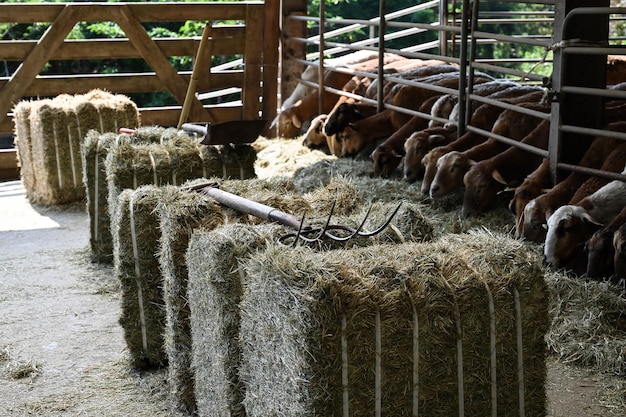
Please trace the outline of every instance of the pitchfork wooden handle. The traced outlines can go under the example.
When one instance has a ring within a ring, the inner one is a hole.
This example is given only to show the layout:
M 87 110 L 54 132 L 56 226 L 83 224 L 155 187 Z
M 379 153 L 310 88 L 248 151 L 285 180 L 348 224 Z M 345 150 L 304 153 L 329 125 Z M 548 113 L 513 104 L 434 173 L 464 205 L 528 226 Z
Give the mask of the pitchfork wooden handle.
M 223 205 L 245 213 L 250 214 L 265 220 L 274 221 L 287 226 L 291 227 L 295 229 L 299 229 L 301 221 L 297 217 L 274 208 L 227 192 L 215 187 L 210 186 L 202 188 L 202 191 Z

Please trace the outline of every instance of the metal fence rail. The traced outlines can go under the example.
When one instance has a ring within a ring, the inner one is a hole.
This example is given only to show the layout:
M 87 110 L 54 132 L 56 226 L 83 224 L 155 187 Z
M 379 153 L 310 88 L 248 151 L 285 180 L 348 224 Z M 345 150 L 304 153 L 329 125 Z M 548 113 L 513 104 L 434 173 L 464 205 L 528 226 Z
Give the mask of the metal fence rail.
M 323 26 L 319 34 L 306 38 L 291 39 L 305 44 L 309 51 L 305 58 L 296 61 L 304 65 L 318 65 L 317 57 L 337 57 L 343 53 L 361 50 L 382 51 L 419 59 L 437 59 L 461 65 L 462 73 L 472 74 L 478 71 L 484 71 L 497 78 L 545 86 L 547 96 L 554 97 L 563 93 L 603 97 L 618 100 L 626 100 L 626 91 L 592 88 L 581 86 L 554 84 L 552 71 L 568 71 L 560 66 L 553 68 L 555 49 L 566 53 L 626 55 L 626 48 L 619 46 L 623 37 L 608 38 L 609 45 L 568 45 L 556 42 L 552 28 L 555 23 L 555 0 L 498 2 L 528 5 L 528 11 L 498 11 L 482 10 L 481 6 L 490 4 L 488 0 L 470 2 L 464 1 L 443 0 L 424 2 L 403 11 L 384 14 L 383 18 L 375 17 L 368 20 L 334 19 L 322 19 L 318 17 L 292 16 L 287 18 L 322 25 L 346 25 L 342 28 L 325 31 Z M 551 114 L 535 114 L 551 121 L 552 126 L 548 149 L 526 149 L 551 160 L 554 180 L 557 172 L 582 170 L 613 179 L 618 178 L 626 180 L 626 176 L 581 168 L 569 163 L 559 160 L 558 142 L 562 131 L 594 136 L 603 135 L 626 139 L 626 135 L 587 127 L 563 124 L 554 114 L 554 108 Z M 493 100 L 473 94 L 471 79 L 468 85 L 462 82 L 458 90 L 441 89 L 377 72 L 353 72 L 358 75 L 394 81 L 403 84 L 435 89 L 444 94 L 455 94 L 467 103 L 464 111 L 468 114 L 472 100 L 528 113 L 527 109 Z M 534 47 L 535 55 L 519 57 L 476 57 L 477 48 L 487 46 Z M 417 34 L 432 33 L 437 40 L 396 49 L 388 47 L 388 42 Z M 413 13 L 433 9 L 440 20 L 433 22 L 414 23 L 397 20 Z M 611 15 L 611 22 L 624 21 L 624 10 L 620 8 L 586 8 L 575 13 L 606 13 Z M 342 43 L 334 38 L 369 26 L 370 37 L 350 43 Z M 521 25 L 530 30 L 522 35 L 494 33 L 492 29 L 494 25 Z M 378 99 L 379 109 L 385 108 L 433 120 L 432 116 L 408 109 L 400 108 L 387 103 L 381 103 Z M 460 117 L 458 124 L 459 132 L 470 130 L 480 134 L 494 136 L 491 132 L 482 131 L 466 123 L 465 117 Z M 336 89 L 322 87 L 328 91 L 349 96 L 374 105 L 374 100 L 348 94 Z M 495 138 L 516 146 L 520 145 L 509 138 Z M 324 65 L 326 69 L 345 72 L 350 70 Z M 310 86 L 317 84 L 299 79 Z

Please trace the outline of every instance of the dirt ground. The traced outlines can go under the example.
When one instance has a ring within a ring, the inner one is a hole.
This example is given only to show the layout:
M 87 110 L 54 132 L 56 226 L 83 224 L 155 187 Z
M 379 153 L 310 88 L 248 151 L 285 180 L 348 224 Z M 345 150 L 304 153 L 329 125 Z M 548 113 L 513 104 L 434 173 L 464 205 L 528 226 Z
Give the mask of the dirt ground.
M 88 253 L 89 221 L 82 203 L 52 209 L 30 206 L 19 182 L 0 183 L 0 359 L 0 416 L 170 416 L 165 391 L 166 378 L 164 371 L 138 373 L 130 369 L 121 327 L 117 324 L 120 292 L 111 267 L 91 264 Z M 547 389 L 549 400 L 548 417 L 585 416 L 622 417 L 626 415 L 623 379 L 594 373 L 550 360 Z

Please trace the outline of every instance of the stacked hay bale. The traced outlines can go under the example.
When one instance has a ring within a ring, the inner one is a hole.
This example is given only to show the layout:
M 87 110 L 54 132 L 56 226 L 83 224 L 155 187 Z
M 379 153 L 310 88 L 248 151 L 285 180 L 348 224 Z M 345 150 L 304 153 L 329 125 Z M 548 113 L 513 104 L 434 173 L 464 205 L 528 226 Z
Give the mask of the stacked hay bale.
M 131 143 L 159 143 L 176 131 L 159 127 L 142 127 L 132 134 L 101 133 L 93 129 L 88 131 L 82 146 L 83 167 L 83 183 L 86 191 L 87 203 L 87 209 L 90 221 L 90 244 L 92 260 L 96 262 L 112 262 L 113 254 L 113 242 L 111 232 L 111 218 L 109 213 L 108 196 L 108 186 L 105 162 L 107 154 L 112 147 L 122 142 Z M 83 106 L 84 111 L 89 106 Z
M 350 250 L 317 252 L 301 248 L 290 250 L 280 247 L 272 247 L 253 256 L 240 270 L 245 271 L 247 284 L 241 303 L 242 378 L 246 389 L 244 404 L 248 416 L 275 415 L 335 415 L 342 411 L 354 415 L 369 414 L 374 410 L 384 415 L 405 415 L 444 416 L 460 414 L 482 416 L 487 414 L 545 416 L 545 343 L 543 338 L 548 328 L 547 293 L 539 256 L 519 242 L 486 233 L 453 236 L 431 244 L 382 245 Z
M 15 145 L 17 149 L 18 161 L 20 169 L 21 180 L 26 190 L 31 190 L 36 188 L 36 176 L 32 165 L 33 163 L 32 149 L 31 148 L 30 117 L 32 101 L 21 101 L 14 107 L 15 139 Z
M 57 98 L 18 103 L 15 109 L 16 119 L 16 133 L 22 136 L 18 138 L 18 150 L 22 164 L 24 183 L 28 197 L 32 203 L 48 205 L 61 204 L 80 200 L 84 198 L 85 192 L 82 181 L 82 171 L 81 144 L 89 129 L 96 128 L 101 132 L 116 131 L 119 126 L 136 127 L 139 123 L 139 113 L 134 103 L 124 96 L 110 94 L 96 89 L 88 94 L 73 96 L 60 94 Z
M 168 359 L 168 375 L 169 397 L 174 409 L 187 413 L 196 413 L 196 402 L 194 390 L 194 375 L 191 365 L 192 338 L 190 324 L 190 307 L 188 303 L 188 274 L 185 256 L 193 229 L 211 230 L 225 222 L 259 222 L 263 221 L 230 209 L 223 209 L 211 198 L 195 192 L 183 191 L 175 187 L 164 187 L 158 211 L 161 235 L 159 260 L 163 278 L 164 297 L 166 309 L 165 348 Z M 299 209 L 307 204 L 301 198 L 293 194 L 289 195 L 283 192 L 289 187 L 283 181 L 271 182 L 263 180 L 229 181 L 222 182 L 221 188 L 265 204 L 273 204 L 282 210 Z M 188 182 L 186 186 L 197 185 L 207 181 L 198 180 Z
M 244 288 L 242 278 L 246 273 L 241 269 L 247 259 L 257 251 L 262 250 L 274 240 L 282 229 L 275 225 L 263 225 L 227 224 L 213 231 L 199 229 L 193 232 L 187 253 L 187 261 L 189 277 L 188 288 L 188 295 L 191 314 L 190 321 L 192 340 L 192 370 L 195 381 L 195 393 L 199 416 L 213 416 L 226 415 L 234 417 L 246 415 L 242 402 L 244 398 L 245 389 L 238 373 L 241 362 L 241 351 L 238 339 L 240 325 L 239 304 Z
M 192 354 L 192 370 L 194 377 L 198 411 L 199 416 L 229 415 L 234 416 L 244 416 L 246 412 L 241 403 L 245 395 L 245 386 L 239 378 L 239 367 L 242 360 L 238 338 L 239 330 L 239 303 L 246 286 L 246 263 L 253 254 L 275 244 L 276 240 L 287 232 L 285 228 L 272 225 L 260 225 L 226 224 L 211 231 L 198 229 L 193 232 L 187 252 L 188 281 L 187 294 L 191 314 Z M 335 202 L 335 211 L 342 215 L 332 219 L 340 223 L 358 227 L 365 214 L 358 203 L 362 198 L 347 179 L 338 179 L 327 186 L 304 196 L 312 208 L 310 218 L 313 223 L 317 217 L 322 220 L 320 226 L 324 223 L 331 205 Z M 365 246 L 383 242 L 424 241 L 432 237 L 432 226 L 412 204 L 406 203 L 393 219 L 390 227 L 378 235 L 367 239 L 352 239 L 347 242 L 334 242 L 326 241 L 313 245 L 311 249 L 325 251 L 330 247 Z M 387 217 L 393 205 L 380 204 L 372 207 L 369 219 L 374 224 L 380 224 L 380 218 Z M 267 189 L 248 196 L 267 204 L 273 199 L 272 207 L 276 207 L 280 202 L 276 197 L 263 199 L 260 195 L 267 194 Z M 286 202 L 295 199 L 294 195 L 285 194 L 286 190 L 293 189 L 292 185 L 277 194 Z M 290 208 L 290 212 L 301 210 L 298 206 Z M 299 259 L 294 258 L 294 263 L 299 264 Z
M 87 200 L 91 231 L 90 242 L 93 260 L 99 262 L 110 262 L 112 258 L 112 246 L 109 228 L 111 214 L 115 209 L 118 196 L 125 189 L 133 189 L 146 184 L 162 185 L 167 184 L 178 185 L 190 179 L 223 175 L 225 168 L 223 153 L 227 152 L 230 156 L 228 170 L 236 171 L 239 179 L 251 178 L 255 176 L 254 168 L 255 154 L 251 145 L 223 146 L 203 146 L 196 139 L 177 129 L 154 126 L 139 127 L 133 134 L 99 133 L 93 129 L 88 134 L 83 147 L 84 166 L 83 179 L 87 193 Z

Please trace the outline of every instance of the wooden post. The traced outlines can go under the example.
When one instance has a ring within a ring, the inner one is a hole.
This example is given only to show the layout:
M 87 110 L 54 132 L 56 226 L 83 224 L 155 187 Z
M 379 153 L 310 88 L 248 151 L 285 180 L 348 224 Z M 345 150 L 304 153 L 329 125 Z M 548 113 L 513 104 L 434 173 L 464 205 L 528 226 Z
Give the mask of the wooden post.
M 291 15 L 307 15 L 307 4 L 306 0 L 282 0 L 281 43 L 280 85 L 281 100 L 287 98 L 295 88 L 298 83 L 297 79 L 304 70 L 304 65 L 294 61 L 292 58 L 306 59 L 306 45 L 302 43 L 290 41 L 290 37 L 294 37 L 307 38 L 307 33 L 306 22 L 298 21 L 290 21 L 287 17 Z

